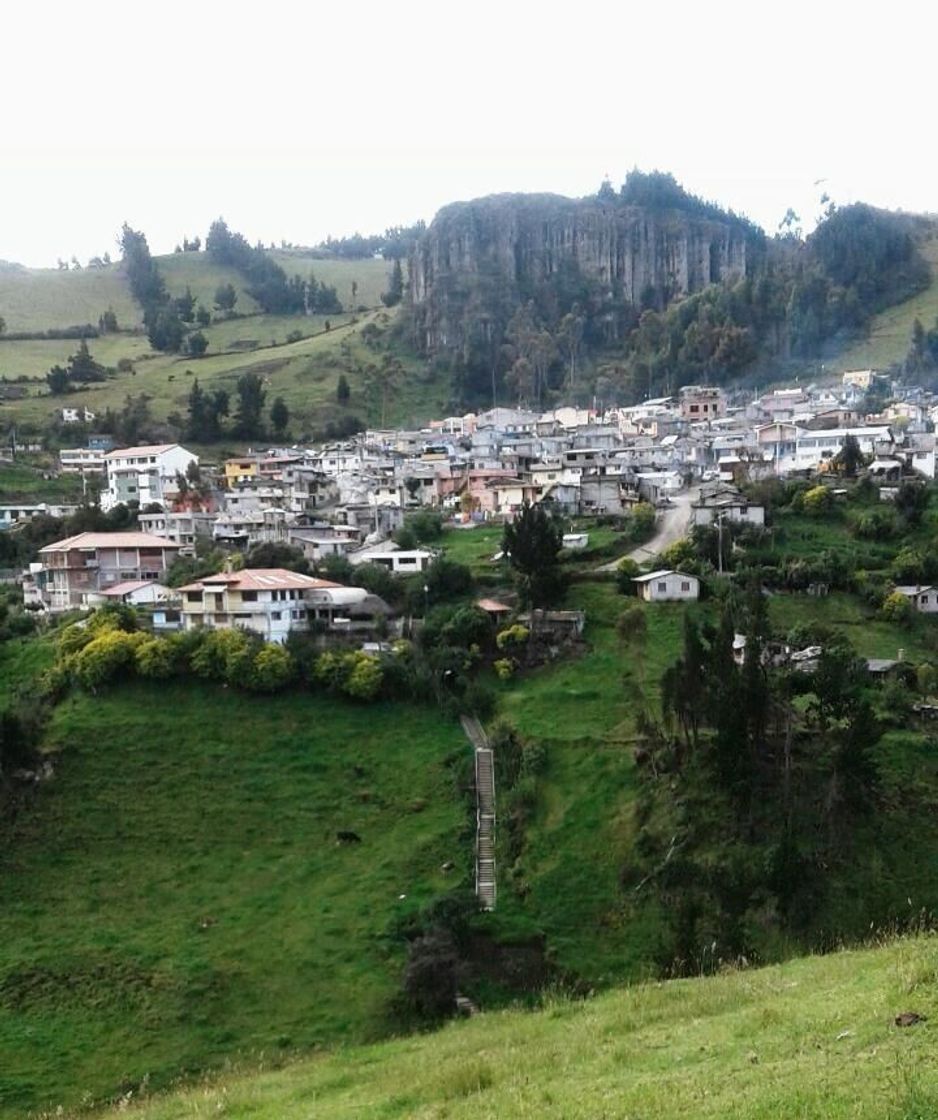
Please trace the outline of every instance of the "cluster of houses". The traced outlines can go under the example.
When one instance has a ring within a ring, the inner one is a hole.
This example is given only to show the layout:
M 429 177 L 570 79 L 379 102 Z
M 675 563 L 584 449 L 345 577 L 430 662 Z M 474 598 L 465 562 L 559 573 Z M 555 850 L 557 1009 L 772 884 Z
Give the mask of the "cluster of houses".
M 911 475 L 935 478 L 935 406 L 915 390 L 877 416 L 861 414 L 861 404 L 875 376 L 869 370 L 846 374 L 837 388 L 781 388 L 749 401 L 732 402 L 721 388 L 688 385 L 673 396 L 613 409 L 563 407 L 544 413 L 502 407 L 436 421 L 421 430 L 374 430 L 343 443 L 317 448 L 273 448 L 209 465 L 178 443 L 117 448 L 104 436 L 60 453 L 60 470 L 97 479 L 102 509 L 136 504 L 140 532 L 113 534 L 85 533 L 43 548 L 26 584 L 26 598 L 54 612 L 109 599 L 151 603 L 169 596 L 160 582 L 175 555 L 192 555 L 200 539 L 239 553 L 262 543 L 284 543 L 298 547 L 312 564 L 344 556 L 352 566 L 377 563 L 400 575 L 423 572 L 434 558 L 431 549 L 398 547 L 391 538 L 409 512 L 431 508 L 462 524 L 509 519 L 526 503 L 551 502 L 555 509 L 572 516 L 620 515 L 642 500 L 662 507 L 691 482 L 700 488 L 690 516 L 694 525 L 721 524 L 726 520 L 762 525 L 765 511 L 746 500 L 735 484 L 741 479 L 825 472 L 851 435 L 870 464 L 868 470 L 886 484 Z M 250 625 L 272 638 L 315 620 L 330 627 L 374 625 L 383 607 L 360 588 L 339 588 L 329 582 L 277 571 L 264 576 L 255 572 L 223 573 L 183 589 L 169 614 L 176 625 Z M 697 598 L 697 580 L 679 573 L 653 572 L 638 581 L 639 594 L 647 598 Z M 0 527 L 9 526 L 50 506 L 0 506 Z M 908 589 L 915 603 L 938 609 L 938 590 Z

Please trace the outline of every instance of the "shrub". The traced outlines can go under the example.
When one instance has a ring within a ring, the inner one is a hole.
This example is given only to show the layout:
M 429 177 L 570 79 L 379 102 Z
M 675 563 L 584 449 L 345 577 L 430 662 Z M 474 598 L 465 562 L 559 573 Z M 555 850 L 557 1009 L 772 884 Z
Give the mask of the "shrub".
M 499 650 L 517 648 L 526 644 L 530 637 L 530 630 L 519 622 L 497 633 L 496 643 Z
M 154 637 L 141 641 L 135 651 L 135 665 L 137 673 L 142 677 L 148 679 L 166 679 L 174 675 L 177 668 L 177 663 L 173 648 L 168 641 Z
M 351 698 L 368 701 L 375 699 L 381 691 L 383 675 L 380 659 L 360 651 L 348 656 L 350 669 L 344 682 L 343 691 Z
M 616 631 L 619 638 L 623 643 L 640 642 L 645 636 L 647 632 L 647 617 L 642 607 L 636 603 L 621 612 L 616 621 Z
M 880 508 L 859 515 L 854 523 L 853 530 L 855 535 L 861 539 L 879 541 L 889 540 L 897 533 L 897 518 L 895 512 L 892 508 Z
M 247 681 L 251 689 L 262 692 L 276 692 L 286 687 L 296 677 L 296 665 L 287 649 L 280 645 L 272 644 L 265 644 L 254 657 L 250 675 Z
M 493 662 L 493 668 L 499 680 L 506 681 L 513 676 L 515 668 L 515 664 L 513 660 L 509 658 L 501 658 Z
M 807 490 L 802 496 L 802 507 L 805 514 L 814 517 L 821 517 L 831 509 L 833 502 L 832 494 L 827 487 L 820 485 Z
M 925 576 L 926 560 L 923 552 L 911 547 L 904 547 L 897 554 L 890 567 L 890 573 L 893 579 L 902 583 L 920 583 Z
M 448 645 L 470 647 L 474 645 L 480 647 L 487 645 L 491 640 L 492 630 L 492 621 L 486 613 L 476 606 L 465 606 L 455 610 L 440 631 L 440 639 Z
M 203 678 L 242 685 L 247 679 L 252 659 L 251 643 L 245 631 L 234 629 L 221 629 L 205 634 L 201 643 L 193 652 L 190 661 L 192 672 Z
M 906 623 L 911 619 L 913 611 L 910 601 L 898 591 L 894 591 L 883 601 L 881 612 L 884 618 L 897 623 Z
M 656 522 L 656 510 L 652 504 L 645 502 L 639 502 L 632 508 L 626 530 L 631 540 L 640 543 L 645 540 L 653 533 Z
M 618 591 L 624 595 L 635 595 L 635 585 L 632 581 L 640 572 L 640 565 L 634 560 L 626 556 L 618 564 L 616 568 L 616 582 Z
M 145 639 L 143 635 L 132 634 L 116 629 L 102 631 L 71 658 L 71 671 L 76 682 L 86 689 L 92 691 L 110 682 L 134 667 L 135 649 Z

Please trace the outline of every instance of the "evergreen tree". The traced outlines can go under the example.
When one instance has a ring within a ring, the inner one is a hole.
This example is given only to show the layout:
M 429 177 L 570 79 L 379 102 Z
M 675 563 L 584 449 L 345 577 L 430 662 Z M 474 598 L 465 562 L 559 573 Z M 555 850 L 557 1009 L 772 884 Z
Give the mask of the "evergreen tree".
M 542 504 L 532 505 L 526 501 L 514 519 L 505 525 L 502 548 L 515 574 L 520 600 L 525 607 L 541 608 L 557 601 L 565 591 L 566 581 L 561 570 L 559 556 L 563 541 L 563 527 L 559 518 Z
M 264 431 L 262 418 L 266 394 L 261 377 L 257 373 L 246 372 L 238 379 L 236 387 L 238 402 L 235 421 L 237 434 L 245 439 L 260 438 Z
M 290 416 L 288 407 L 282 397 L 278 396 L 274 401 L 270 411 L 270 417 L 274 430 L 275 435 L 280 439 L 284 434 L 289 424 Z
M 351 396 L 351 390 L 346 376 L 343 372 L 339 377 L 337 385 L 336 394 L 337 402 L 343 406 L 347 405 Z
M 398 305 L 402 301 L 404 287 L 402 267 L 399 259 L 395 259 L 386 292 L 382 296 L 382 301 L 386 307 L 393 307 Z

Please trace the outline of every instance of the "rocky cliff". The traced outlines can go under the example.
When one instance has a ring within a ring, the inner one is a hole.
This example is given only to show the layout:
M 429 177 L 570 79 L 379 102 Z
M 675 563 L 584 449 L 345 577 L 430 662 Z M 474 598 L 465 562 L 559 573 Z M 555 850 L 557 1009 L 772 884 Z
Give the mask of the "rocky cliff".
M 679 210 L 623 205 L 619 199 L 594 197 L 576 200 L 559 196 L 510 194 L 450 205 L 441 210 L 416 247 L 410 263 L 410 289 L 415 343 L 427 353 L 465 349 L 470 335 L 488 322 L 492 329 L 524 299 L 542 299 L 546 290 L 559 308 L 582 293 L 610 309 L 636 307 L 647 301 L 663 304 L 716 282 L 731 282 L 746 276 L 751 228 L 727 215 L 726 221 Z

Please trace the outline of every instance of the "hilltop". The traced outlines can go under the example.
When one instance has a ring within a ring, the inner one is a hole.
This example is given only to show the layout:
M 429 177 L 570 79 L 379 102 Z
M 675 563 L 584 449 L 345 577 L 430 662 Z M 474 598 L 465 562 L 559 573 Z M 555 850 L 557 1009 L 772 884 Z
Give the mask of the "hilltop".
M 580 1001 L 548 996 L 542 1011 L 486 1014 L 431 1035 L 350 1050 L 249 1076 L 236 1073 L 196 1088 L 120 1110 L 120 1114 L 155 1120 L 215 1115 L 280 1120 L 316 1115 L 341 1120 L 364 1116 L 473 1118 L 482 1116 L 510 1120 L 535 1116 L 587 1120 L 602 1116 L 713 1119 L 731 1116 L 785 1120 L 824 1116 L 825 1120 L 924 1120 L 938 1111 L 938 1058 L 933 1044 L 938 947 L 932 937 L 896 941 L 881 948 L 805 959 L 757 971 L 731 972 L 717 977 L 644 985 Z M 910 1010 L 931 1020 L 906 1028 L 895 1026 L 895 1016 Z

